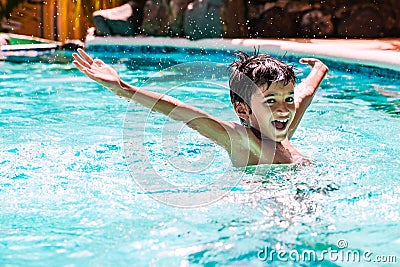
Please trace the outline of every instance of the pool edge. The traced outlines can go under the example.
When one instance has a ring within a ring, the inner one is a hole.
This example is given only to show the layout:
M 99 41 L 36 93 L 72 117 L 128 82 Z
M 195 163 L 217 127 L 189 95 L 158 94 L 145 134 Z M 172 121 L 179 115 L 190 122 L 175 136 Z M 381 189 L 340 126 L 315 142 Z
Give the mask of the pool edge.
M 132 37 L 91 37 L 86 39 L 86 47 L 102 45 L 146 46 L 162 46 L 208 49 L 250 50 L 254 48 L 259 49 L 263 52 L 276 53 L 283 52 L 289 55 L 298 55 L 308 57 L 315 57 L 341 61 L 347 63 L 383 68 L 400 71 L 400 52 L 388 49 L 380 42 L 376 40 L 351 40 L 333 39 L 329 40 L 311 39 L 289 39 L 285 40 L 277 39 L 229 39 L 225 38 L 217 39 L 204 39 L 192 41 L 185 38 L 155 37 L 138 36 Z

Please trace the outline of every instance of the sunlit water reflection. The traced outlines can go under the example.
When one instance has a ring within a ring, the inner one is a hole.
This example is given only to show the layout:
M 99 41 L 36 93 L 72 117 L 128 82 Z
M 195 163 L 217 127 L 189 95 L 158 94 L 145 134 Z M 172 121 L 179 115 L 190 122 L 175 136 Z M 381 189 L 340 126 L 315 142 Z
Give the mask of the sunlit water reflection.
M 17 64 L 0 61 L 0 111 L 1 115 L 0 180 L 0 265 L 58 265 L 125 266 L 176 266 L 227 265 L 266 266 L 256 257 L 259 250 L 267 246 L 276 250 L 311 249 L 320 252 L 330 247 L 335 249 L 339 239 L 347 240 L 349 249 L 372 252 L 379 255 L 400 255 L 400 220 L 399 99 L 400 83 L 396 80 L 337 70 L 333 67 L 314 99 L 293 139 L 294 146 L 314 160 L 316 165 L 295 170 L 282 170 L 270 169 L 263 175 L 237 170 L 244 178 L 212 204 L 192 209 L 186 209 L 162 204 L 153 196 L 162 193 L 145 191 L 135 183 L 134 177 L 145 177 L 152 184 L 152 176 L 143 168 L 132 173 L 124 153 L 123 135 L 126 111 L 133 108 L 127 102 L 79 74 L 70 64 Z M 218 116 L 236 120 L 230 110 L 209 104 L 211 99 L 229 105 L 228 93 L 222 87 L 216 88 L 196 88 L 197 105 Z M 202 140 L 188 129 L 181 133 L 180 153 L 189 160 L 195 160 L 203 149 L 217 149 L 206 141 L 184 143 L 189 138 Z M 115 61 L 115 67 L 127 82 L 145 84 L 145 79 L 157 73 L 157 68 L 135 69 L 124 61 Z M 162 91 L 158 86 L 179 82 L 179 74 L 146 86 Z M 175 92 L 183 102 L 194 93 L 183 90 Z M 202 175 L 194 184 L 209 183 L 213 176 Z M 134 107 L 139 117 L 149 113 L 142 107 Z M 229 160 L 222 151 L 218 156 L 221 164 Z M 305 75 L 308 70 L 292 61 L 302 71 L 299 76 Z M 172 169 L 165 170 L 169 177 L 176 178 Z M 171 192 L 176 200 L 184 196 L 178 192 Z M 345 265 L 328 259 L 324 264 Z M 221 56 L 220 62 L 224 64 L 232 59 Z M 279 266 L 287 263 L 276 260 L 271 264 Z M 168 131 L 162 134 L 170 134 L 171 141 L 175 134 Z M 227 83 L 222 78 L 220 84 Z

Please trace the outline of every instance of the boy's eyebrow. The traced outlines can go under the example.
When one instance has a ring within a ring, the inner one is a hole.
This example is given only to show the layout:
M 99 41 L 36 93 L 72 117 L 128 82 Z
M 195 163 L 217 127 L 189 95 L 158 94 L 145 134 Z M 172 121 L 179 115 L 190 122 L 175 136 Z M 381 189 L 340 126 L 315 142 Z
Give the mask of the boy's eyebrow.
M 264 98 L 271 97 L 271 96 L 275 96 L 277 94 L 269 94 L 265 96 L 264 97 Z M 291 95 L 294 95 L 294 91 L 290 92 L 287 94 Z

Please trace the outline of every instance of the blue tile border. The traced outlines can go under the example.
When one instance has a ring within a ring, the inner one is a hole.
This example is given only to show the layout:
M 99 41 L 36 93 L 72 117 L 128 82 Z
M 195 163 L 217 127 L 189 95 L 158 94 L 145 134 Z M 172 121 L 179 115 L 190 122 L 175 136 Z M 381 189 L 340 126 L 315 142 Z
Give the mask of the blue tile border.
M 232 55 L 234 51 L 232 50 L 207 49 L 201 48 L 194 48 L 178 47 L 164 46 L 142 45 L 138 46 L 124 45 L 90 45 L 87 50 L 93 52 L 127 53 L 138 54 L 159 54 L 176 53 L 180 53 L 192 55 L 209 55 L 213 54 Z
M 96 53 L 97 52 L 115 53 L 132 54 L 132 56 L 154 54 L 166 54 L 176 53 L 191 56 L 202 56 L 219 55 L 233 58 L 236 50 L 232 49 L 225 50 L 212 48 L 210 49 L 201 48 L 175 47 L 170 46 L 138 45 L 93 45 L 88 47 L 88 51 Z M 369 77 L 379 77 L 391 79 L 396 79 L 400 81 L 400 72 L 395 70 L 365 65 L 356 62 L 352 63 L 343 62 L 338 59 L 334 59 L 319 57 L 332 69 L 338 70 L 351 73 L 357 73 L 365 75 Z M 282 57 L 285 62 L 296 62 L 303 56 L 286 55 Z M 243 51 L 250 53 L 253 53 L 254 49 L 255 48 L 243 47 Z M 278 58 L 283 56 L 277 56 Z

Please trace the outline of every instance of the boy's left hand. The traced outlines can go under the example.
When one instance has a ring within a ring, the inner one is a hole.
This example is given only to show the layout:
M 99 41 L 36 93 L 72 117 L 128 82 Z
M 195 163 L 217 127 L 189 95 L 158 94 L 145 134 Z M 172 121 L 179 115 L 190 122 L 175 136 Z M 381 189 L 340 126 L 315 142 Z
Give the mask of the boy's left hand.
M 318 88 L 321 82 L 329 70 L 327 66 L 322 62 L 318 59 L 314 58 L 301 58 L 299 62 L 303 64 L 307 64 L 311 66 L 312 68 L 311 72 L 310 73 L 303 82 L 306 82 L 307 85 L 310 86 L 314 87 L 316 89 Z
M 312 97 L 322 81 L 328 71 L 328 67 L 318 59 L 314 58 L 301 58 L 299 63 L 311 65 L 312 69 L 309 75 L 296 87 L 295 92 L 295 101 L 298 106 L 302 102 L 307 98 Z M 308 107 L 309 103 L 306 103 Z
M 310 104 L 315 93 L 320 84 L 328 71 L 328 67 L 323 63 L 319 60 L 314 58 L 301 58 L 299 63 L 310 65 L 312 68 L 309 74 L 299 85 L 295 87 L 294 91 L 294 95 L 295 105 L 296 111 L 295 116 L 289 129 L 288 136 L 290 140 L 307 108 Z
M 303 64 L 308 64 L 312 67 L 314 67 L 315 64 L 320 65 L 320 67 L 324 66 L 327 70 L 328 69 L 327 66 L 318 59 L 314 58 L 302 58 L 298 61 Z

